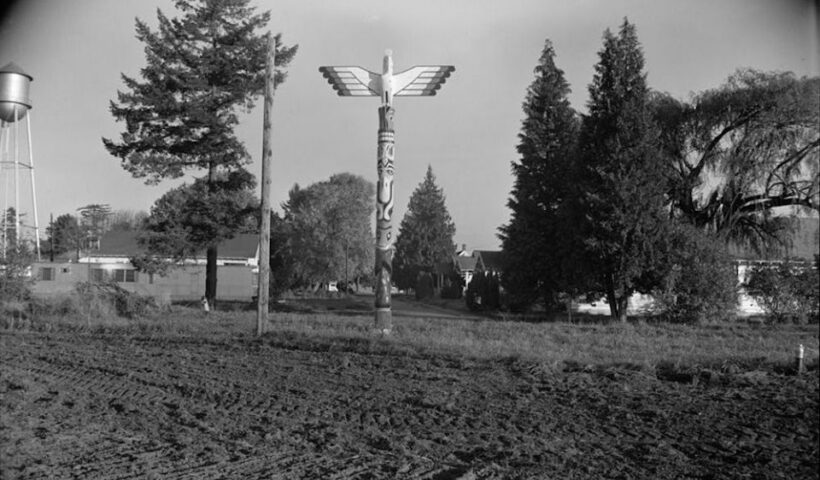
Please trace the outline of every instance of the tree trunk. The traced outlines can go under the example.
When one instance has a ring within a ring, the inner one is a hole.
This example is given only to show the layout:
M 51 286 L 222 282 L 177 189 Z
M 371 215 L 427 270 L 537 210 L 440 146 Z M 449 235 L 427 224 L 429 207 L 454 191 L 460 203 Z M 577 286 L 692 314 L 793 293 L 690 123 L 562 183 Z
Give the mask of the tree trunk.
M 619 304 L 613 288 L 609 287 L 607 290 L 606 296 L 607 302 L 610 308 L 611 319 L 614 321 L 619 321 L 620 318 L 618 308 Z
M 217 290 L 217 261 L 218 253 L 216 243 L 207 247 L 206 256 L 206 289 L 205 296 L 211 308 L 214 309 Z M 215 189 L 216 173 L 216 168 L 215 164 L 212 160 L 209 164 L 208 181 L 208 191 L 209 195 L 213 193 Z
M 627 310 L 629 294 L 625 294 L 617 295 L 615 288 L 615 283 L 610 275 L 606 280 L 606 286 L 607 290 L 606 295 L 607 301 L 610 307 L 611 318 L 613 321 L 626 322 L 627 320 Z
M 619 321 L 623 323 L 627 322 L 627 315 L 628 303 L 629 295 L 625 295 L 618 299 L 618 309 Z
M 217 259 L 218 253 L 216 245 L 212 245 L 207 248 L 206 261 L 206 289 L 205 296 L 212 309 L 215 308 L 215 303 L 217 288 Z

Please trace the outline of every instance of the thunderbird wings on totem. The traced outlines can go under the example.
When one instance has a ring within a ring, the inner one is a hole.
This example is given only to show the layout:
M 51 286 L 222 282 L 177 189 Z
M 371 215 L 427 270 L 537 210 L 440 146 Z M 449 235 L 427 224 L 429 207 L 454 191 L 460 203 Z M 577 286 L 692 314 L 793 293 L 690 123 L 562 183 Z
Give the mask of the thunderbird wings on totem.
M 378 74 L 357 66 L 329 66 L 319 67 L 320 71 L 337 92 L 339 96 L 381 96 L 383 105 L 392 105 L 392 96 L 433 96 L 454 70 L 454 66 L 416 66 L 396 74 L 393 73 L 392 52 L 388 50 L 385 55 L 383 63 L 383 72 Z

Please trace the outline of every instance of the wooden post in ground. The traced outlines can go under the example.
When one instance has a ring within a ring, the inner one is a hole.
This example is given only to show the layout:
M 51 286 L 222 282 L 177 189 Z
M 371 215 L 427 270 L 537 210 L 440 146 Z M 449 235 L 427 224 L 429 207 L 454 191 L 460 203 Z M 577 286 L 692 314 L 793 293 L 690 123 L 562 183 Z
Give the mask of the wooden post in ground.
M 257 336 L 261 336 L 267 324 L 269 307 L 270 249 L 270 222 L 271 208 L 270 203 L 271 169 L 272 148 L 271 144 L 272 128 L 271 116 L 273 107 L 275 66 L 275 39 L 273 35 L 269 35 L 269 53 L 266 68 L 263 119 L 263 139 L 261 185 L 261 214 L 258 269 L 257 318 Z
M 379 120 L 377 162 L 378 180 L 376 200 L 376 234 L 375 267 L 376 284 L 375 299 L 375 327 L 378 332 L 389 334 L 392 329 L 391 292 L 392 262 L 393 253 L 392 246 L 392 214 L 394 202 L 394 188 L 393 184 L 394 166 L 394 140 L 393 117 L 394 111 L 391 105 L 385 104 L 379 108 Z

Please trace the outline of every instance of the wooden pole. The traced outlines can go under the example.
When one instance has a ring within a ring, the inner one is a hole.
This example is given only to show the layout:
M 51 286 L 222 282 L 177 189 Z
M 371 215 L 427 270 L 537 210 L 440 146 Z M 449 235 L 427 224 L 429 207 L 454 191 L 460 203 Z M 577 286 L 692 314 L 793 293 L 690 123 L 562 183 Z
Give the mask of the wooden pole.
M 392 216 L 394 201 L 393 177 L 394 171 L 394 138 L 393 115 L 394 111 L 391 105 L 385 104 L 379 108 L 378 152 L 377 157 L 378 183 L 376 199 L 376 230 L 375 269 L 376 281 L 375 304 L 375 326 L 377 331 L 388 335 L 392 329 L 391 292 L 392 260 L 393 255 L 392 244 Z
M 264 100 L 263 127 L 262 175 L 261 188 L 261 215 L 258 272 L 257 336 L 261 336 L 267 324 L 269 305 L 270 249 L 270 217 L 271 213 L 270 200 L 272 148 L 271 144 L 272 128 L 272 123 L 271 119 L 273 106 L 275 67 L 275 37 L 270 34 L 268 43 L 269 54 L 266 66 L 266 72 Z

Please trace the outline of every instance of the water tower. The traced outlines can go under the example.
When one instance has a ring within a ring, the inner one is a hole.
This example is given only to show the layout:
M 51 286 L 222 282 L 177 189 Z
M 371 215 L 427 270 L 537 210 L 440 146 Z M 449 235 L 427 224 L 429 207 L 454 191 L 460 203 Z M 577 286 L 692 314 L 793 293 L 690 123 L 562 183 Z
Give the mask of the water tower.
M 33 158 L 31 136 L 29 86 L 33 78 L 14 63 L 9 63 L 0 68 L 0 192 L 2 211 L 0 238 L 0 246 L 4 259 L 8 247 L 17 243 L 26 229 L 33 229 L 36 252 L 39 261 L 40 255 L 39 225 L 37 213 Z M 31 201 L 21 205 L 21 190 L 29 190 Z M 25 132 L 21 131 L 21 122 L 25 118 Z M 28 181 L 20 176 L 26 177 L 25 170 L 28 170 Z M 9 213 L 13 207 L 13 216 Z

